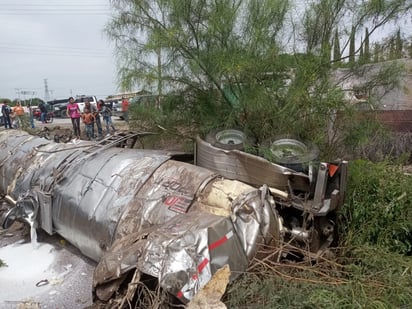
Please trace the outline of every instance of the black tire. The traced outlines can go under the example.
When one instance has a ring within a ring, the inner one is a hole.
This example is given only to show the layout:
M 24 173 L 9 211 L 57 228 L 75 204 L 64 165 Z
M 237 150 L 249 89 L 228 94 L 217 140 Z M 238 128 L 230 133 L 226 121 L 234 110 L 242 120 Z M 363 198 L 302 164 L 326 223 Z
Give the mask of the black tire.
M 244 145 L 246 141 L 246 135 L 242 131 L 235 129 L 216 129 L 211 132 L 206 136 L 205 140 L 212 145 L 217 148 L 228 150 L 244 150 Z
M 292 138 L 280 138 L 271 143 L 270 148 L 271 157 L 271 161 L 284 166 L 295 170 L 299 172 L 305 172 L 308 168 L 309 163 L 312 162 L 317 161 L 319 157 L 319 148 L 314 144 L 307 142 L 303 142 L 299 140 Z

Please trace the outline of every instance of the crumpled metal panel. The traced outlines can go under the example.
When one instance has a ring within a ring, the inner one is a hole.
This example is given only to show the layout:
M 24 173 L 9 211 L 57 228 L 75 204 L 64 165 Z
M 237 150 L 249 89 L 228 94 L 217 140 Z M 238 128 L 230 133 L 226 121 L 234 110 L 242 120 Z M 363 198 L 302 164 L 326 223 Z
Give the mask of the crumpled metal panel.
M 231 218 L 234 224 L 235 230 L 242 243 L 243 249 L 249 259 L 253 258 L 258 250 L 258 246 L 263 243 L 267 244 L 273 240 L 273 235 L 279 230 L 278 222 L 275 218 L 273 209 L 268 201 L 268 190 L 267 186 L 263 186 L 259 190 L 251 187 L 248 185 L 238 181 L 223 179 L 216 179 L 212 182 L 210 182 L 199 196 L 198 200 L 194 203 L 193 208 L 205 212 Z
M 127 149 L 111 148 L 89 159 L 71 164 L 62 181 L 55 186 L 53 205 L 53 222 L 56 230 L 59 234 L 68 239 L 86 255 L 97 261 L 101 258 L 102 252 L 110 246 L 121 215 L 128 206 L 134 202 L 135 196 L 142 186 L 156 169 L 170 157 L 163 156 L 152 156 Z
M 233 223 L 228 217 L 223 217 L 201 212 L 189 212 L 184 219 L 176 217 L 171 220 L 148 236 L 147 245 L 141 257 L 137 262 L 137 268 L 142 272 L 153 276 L 159 279 L 159 284 L 184 302 L 191 299 L 211 278 L 218 269 L 227 264 L 231 270 L 231 281 L 246 269 L 248 262 L 248 258 L 243 250 L 241 241 L 237 236 Z
M 137 221 L 144 223 L 140 228 L 135 228 L 134 232 L 119 234 L 111 249 L 105 254 L 95 270 L 94 281 L 95 293 L 100 300 L 108 300 L 118 286 L 121 278 L 129 271 L 136 269 L 142 273 L 158 278 L 160 286 L 177 297 L 183 302 L 190 300 L 211 278 L 216 271 L 225 265 L 229 265 L 232 272 L 230 280 L 234 280 L 239 274 L 246 270 L 249 260 L 254 257 L 260 245 L 270 243 L 279 228 L 278 223 L 267 200 L 268 191 L 264 188 L 259 190 L 238 181 L 214 178 L 201 185 L 194 201 L 186 213 L 177 213 L 173 216 L 165 216 L 167 195 L 163 203 L 159 203 L 147 213 L 137 211 L 136 218 L 140 218 L 144 214 L 146 219 L 151 218 L 151 213 L 160 214 L 160 219 L 149 224 L 143 220 Z M 155 179 L 166 179 L 170 172 L 169 167 L 167 162 L 153 174 L 153 183 L 158 183 Z M 124 218 L 122 225 L 133 227 L 134 218 L 130 215 Z M 195 176 L 196 171 L 203 172 L 191 165 L 186 172 L 193 171 L 193 176 L 184 175 L 190 179 Z M 145 200 L 151 200 L 150 191 Z M 182 186 L 179 191 L 187 192 Z M 144 204 L 140 209 L 145 209 Z
M 2 151 L 0 156 L 2 181 L 1 193 L 10 195 L 16 200 L 29 194 L 36 196 L 36 191 L 50 192 L 52 196 L 52 212 L 54 229 L 62 236 L 80 249 L 82 253 L 98 262 L 103 252 L 111 244 L 116 227 L 124 208 L 128 205 L 142 185 L 156 168 L 169 159 L 169 156 L 157 154 L 153 155 L 147 152 L 140 153 L 129 149 L 112 148 L 93 156 L 82 151 L 93 144 L 87 142 L 77 145 L 56 143 L 32 136 L 18 130 L 11 130 L 0 133 Z
M 290 184 L 295 190 L 309 191 L 310 184 L 308 176 L 304 174 L 271 162 L 263 158 L 238 150 L 226 150 L 212 146 L 211 144 L 197 137 L 196 142 L 196 165 L 212 170 L 229 179 L 236 179 L 255 186 L 260 186 L 264 184 L 278 189 L 287 191 Z
M 122 240 L 118 239 L 115 243 L 112 250 L 105 255 L 95 270 L 94 281 L 95 287 L 102 283 L 104 289 L 108 288 L 103 283 L 113 280 L 130 270 L 136 268 L 143 273 L 150 275 L 158 279 L 161 286 L 184 302 L 190 300 L 211 278 L 216 271 L 224 265 L 229 265 L 231 272 L 231 281 L 246 269 L 249 260 L 242 248 L 241 240 L 237 237 L 232 221 L 228 218 L 202 212 L 194 211 L 182 216 L 177 216 L 147 233 L 147 237 L 138 237 L 145 234 L 126 235 Z M 104 294 L 98 289 L 97 294 L 100 299 L 108 299 L 113 291 Z
M 134 232 L 140 231 L 148 227 L 154 226 L 160 226 L 176 215 L 186 213 L 193 202 L 199 189 L 207 182 L 216 177 L 216 174 L 208 170 L 189 164 L 173 161 L 167 161 L 158 168 L 145 183 L 137 193 L 133 201 L 127 208 L 120 219 L 116 233 L 115 238 L 119 238 Z
M 17 200 L 24 195 L 37 196 L 50 195 L 51 199 L 38 198 L 39 208 L 46 207 L 40 203 L 49 203 L 47 210 L 51 207 L 53 228 L 63 237 L 80 249 L 82 253 L 99 262 L 94 275 L 94 286 L 97 297 L 106 301 L 111 296 L 129 271 L 136 269 L 140 272 L 158 278 L 159 285 L 186 303 L 211 279 L 216 270 L 228 264 L 232 272 L 231 280 L 244 271 L 260 245 L 269 243 L 280 232 L 276 212 L 270 205 L 267 186 L 259 189 L 235 180 L 229 180 L 219 177 L 212 171 L 189 164 L 170 160 L 169 156 L 155 152 L 116 148 L 111 148 L 93 154 L 82 150 L 92 147 L 92 143 L 81 143 L 77 145 L 58 144 L 15 131 L 0 133 L 0 144 L 4 151 L 0 157 L 0 171 L 3 176 L 2 194 L 9 194 Z M 14 172 L 19 165 L 23 167 L 19 173 Z M 15 162 L 11 165 L 4 164 L 6 160 Z

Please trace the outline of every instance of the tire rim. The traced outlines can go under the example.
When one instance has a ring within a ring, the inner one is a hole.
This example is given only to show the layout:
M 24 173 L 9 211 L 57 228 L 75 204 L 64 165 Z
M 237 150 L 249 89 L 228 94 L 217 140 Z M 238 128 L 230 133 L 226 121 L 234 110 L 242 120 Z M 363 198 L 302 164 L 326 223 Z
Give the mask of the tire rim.
M 303 143 L 297 140 L 293 139 L 281 139 L 277 140 L 271 144 L 270 150 L 276 161 L 280 163 L 300 163 L 305 162 L 308 158 L 308 147 Z
M 229 145 L 236 145 L 243 144 L 245 139 L 245 136 L 243 132 L 236 130 L 221 130 L 223 131 L 219 131 L 216 135 L 216 139 L 218 143 Z

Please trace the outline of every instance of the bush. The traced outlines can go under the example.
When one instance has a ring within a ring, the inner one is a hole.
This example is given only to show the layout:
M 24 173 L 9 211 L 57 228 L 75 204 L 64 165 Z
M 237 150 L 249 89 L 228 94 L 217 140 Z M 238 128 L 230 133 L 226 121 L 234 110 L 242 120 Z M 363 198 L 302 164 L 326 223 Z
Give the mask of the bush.
M 266 260 L 257 262 L 259 268 L 254 268 L 254 272 L 248 272 L 229 286 L 225 295 L 224 301 L 228 308 L 326 308 L 407 308 L 412 302 L 412 258 L 375 248 L 374 247 L 348 247 L 340 250 L 341 257 L 334 260 L 319 260 L 314 266 L 303 263 L 277 263 Z
M 349 170 L 348 188 L 346 202 L 341 218 L 342 233 L 346 245 L 371 245 L 402 254 L 412 255 L 412 196 L 409 191 L 412 186 L 412 177 L 404 173 L 400 165 L 392 165 L 388 162 L 374 163 L 362 160 L 350 161 Z

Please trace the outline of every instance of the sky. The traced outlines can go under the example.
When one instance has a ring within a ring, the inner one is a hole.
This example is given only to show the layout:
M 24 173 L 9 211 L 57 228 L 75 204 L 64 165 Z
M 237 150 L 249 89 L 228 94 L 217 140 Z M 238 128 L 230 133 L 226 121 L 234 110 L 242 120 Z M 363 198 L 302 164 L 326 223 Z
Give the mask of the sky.
M 45 84 L 47 81 L 48 99 L 68 98 L 70 96 L 83 95 L 95 95 L 99 99 L 118 92 L 116 78 L 116 71 L 115 58 L 113 54 L 113 45 L 103 33 L 103 28 L 110 18 L 110 0 L 0 0 L 0 98 L 7 98 L 12 99 L 19 98 L 24 100 L 33 97 L 46 98 Z

